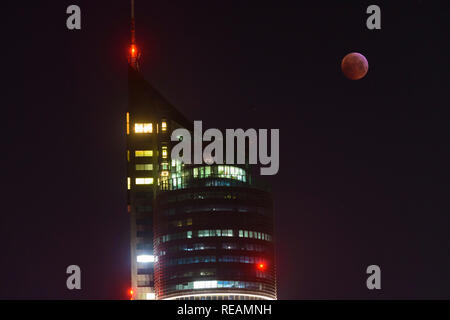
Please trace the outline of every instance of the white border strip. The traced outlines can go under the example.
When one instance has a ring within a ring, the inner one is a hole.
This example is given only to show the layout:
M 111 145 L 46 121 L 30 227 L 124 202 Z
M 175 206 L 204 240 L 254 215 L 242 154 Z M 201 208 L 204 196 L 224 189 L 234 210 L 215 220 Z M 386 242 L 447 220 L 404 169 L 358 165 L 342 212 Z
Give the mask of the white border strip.
M 163 300 L 174 300 L 180 298 L 207 296 L 234 296 L 236 295 L 241 296 L 245 296 L 267 300 L 277 300 L 266 296 L 250 294 L 242 293 L 223 292 L 221 293 L 207 293 L 191 294 L 176 296 L 168 298 L 162 299 Z

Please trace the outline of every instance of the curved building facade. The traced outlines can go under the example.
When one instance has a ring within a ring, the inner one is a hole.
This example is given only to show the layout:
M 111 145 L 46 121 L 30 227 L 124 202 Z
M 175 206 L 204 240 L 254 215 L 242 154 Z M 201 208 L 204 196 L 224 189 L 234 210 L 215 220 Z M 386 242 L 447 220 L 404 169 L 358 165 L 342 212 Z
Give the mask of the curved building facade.
M 273 227 L 273 207 L 270 193 L 254 185 L 245 167 L 225 165 L 178 167 L 176 163 L 172 163 L 171 176 L 162 187 L 155 200 L 154 246 L 155 260 L 154 267 L 155 293 L 157 299 L 185 299 L 189 300 L 224 299 L 243 300 L 252 299 L 276 299 L 276 284 Z

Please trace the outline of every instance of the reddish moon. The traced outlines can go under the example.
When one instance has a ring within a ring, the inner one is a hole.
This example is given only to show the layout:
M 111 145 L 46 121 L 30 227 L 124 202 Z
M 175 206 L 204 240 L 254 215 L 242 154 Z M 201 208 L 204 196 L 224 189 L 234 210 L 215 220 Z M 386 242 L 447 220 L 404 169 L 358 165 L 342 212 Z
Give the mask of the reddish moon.
M 368 61 L 363 55 L 359 53 L 354 52 L 348 54 L 344 57 L 342 61 L 341 66 L 342 71 L 347 78 L 353 80 L 358 80 L 362 78 L 367 74 L 368 70 Z

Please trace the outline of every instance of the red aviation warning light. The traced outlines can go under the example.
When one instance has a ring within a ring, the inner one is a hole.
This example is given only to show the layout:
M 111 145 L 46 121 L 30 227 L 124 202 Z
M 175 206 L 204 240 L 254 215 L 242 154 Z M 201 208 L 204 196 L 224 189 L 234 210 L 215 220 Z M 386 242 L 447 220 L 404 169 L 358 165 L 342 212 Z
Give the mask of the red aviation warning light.
M 130 56 L 132 59 L 136 59 L 138 55 L 138 53 L 137 46 L 135 44 L 131 44 L 130 49 Z
M 129 290 L 130 300 L 133 300 L 134 296 L 133 297 L 134 291 L 131 289 Z
M 266 267 L 265 263 L 261 262 L 260 262 L 258 263 L 257 264 L 257 269 L 261 271 L 263 271 L 267 268 Z
M 139 61 L 140 53 L 136 45 L 135 36 L 135 28 L 134 7 L 134 0 L 131 0 L 131 42 L 129 50 L 129 63 L 134 69 L 138 70 L 139 66 L 138 59 Z

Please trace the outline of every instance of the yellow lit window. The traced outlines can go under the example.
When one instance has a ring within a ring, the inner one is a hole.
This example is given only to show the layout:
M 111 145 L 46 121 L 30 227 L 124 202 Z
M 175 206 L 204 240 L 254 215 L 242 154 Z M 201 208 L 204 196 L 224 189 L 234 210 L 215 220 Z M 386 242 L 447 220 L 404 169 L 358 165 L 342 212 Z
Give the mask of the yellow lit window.
M 167 177 L 169 174 L 169 172 L 167 171 L 162 171 L 161 174 L 162 177 Z
M 131 181 L 130 177 L 127 177 L 127 189 L 130 190 L 131 188 Z
M 135 157 L 149 157 L 153 156 L 153 151 L 151 150 L 135 150 Z
M 161 124 L 161 131 L 164 132 L 167 130 L 167 124 L 164 120 Z
M 162 158 L 165 158 L 163 159 L 167 158 L 168 154 L 167 148 L 168 147 L 164 146 L 162 148 Z
M 130 152 L 131 151 L 127 150 L 127 161 L 130 162 Z
M 151 164 L 136 164 L 136 170 L 139 171 L 151 171 L 153 169 L 153 165 Z
M 153 178 L 136 178 L 135 183 L 136 181 L 136 185 L 146 185 L 153 184 Z
M 129 135 L 129 114 L 127 111 L 126 116 L 126 125 L 127 135 Z
M 153 129 L 152 127 L 152 123 L 135 123 L 135 133 L 152 133 Z

